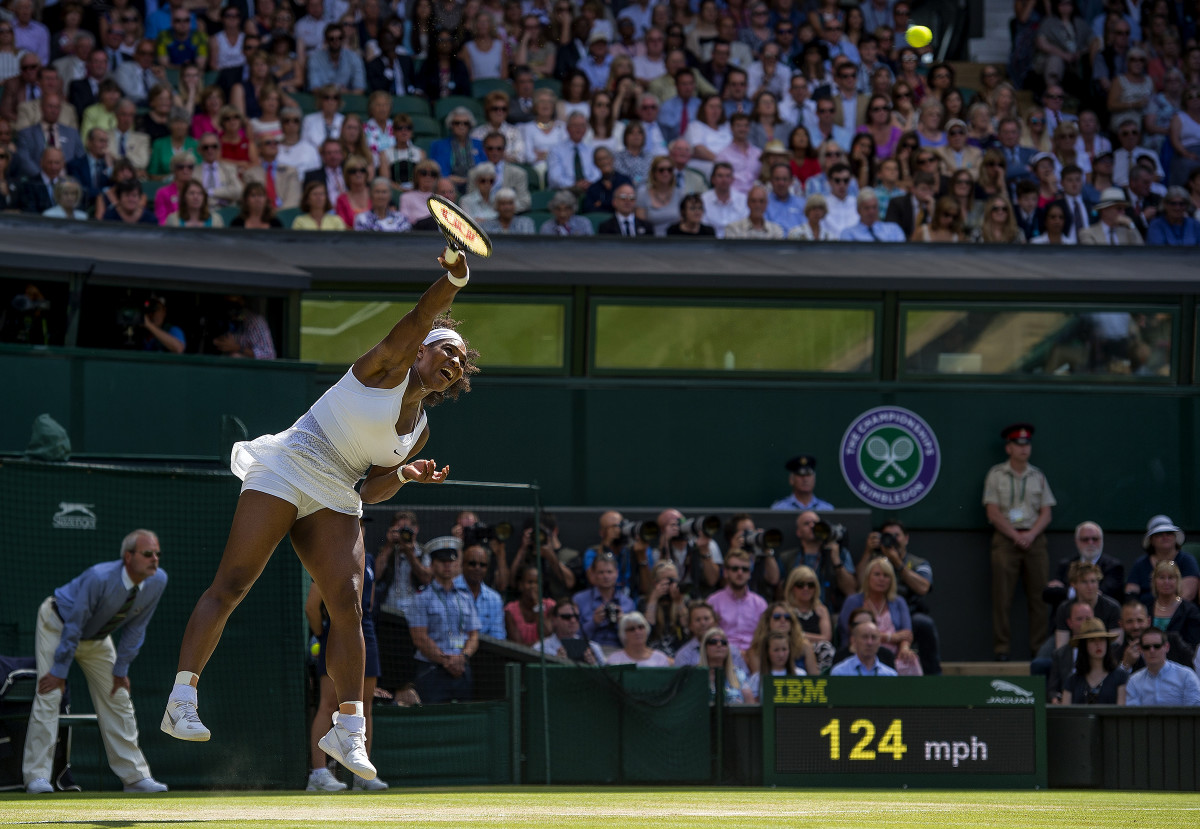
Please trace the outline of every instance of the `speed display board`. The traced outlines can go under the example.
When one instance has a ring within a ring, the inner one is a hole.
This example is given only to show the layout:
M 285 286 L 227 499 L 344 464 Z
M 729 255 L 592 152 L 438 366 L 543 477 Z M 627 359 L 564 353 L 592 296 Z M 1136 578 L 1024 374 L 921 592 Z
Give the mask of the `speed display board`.
M 763 700 L 764 746 L 764 782 L 768 785 L 801 786 L 839 786 L 1044 787 L 1046 783 L 1044 688 L 1040 678 L 1014 677 L 829 678 L 775 677 Z

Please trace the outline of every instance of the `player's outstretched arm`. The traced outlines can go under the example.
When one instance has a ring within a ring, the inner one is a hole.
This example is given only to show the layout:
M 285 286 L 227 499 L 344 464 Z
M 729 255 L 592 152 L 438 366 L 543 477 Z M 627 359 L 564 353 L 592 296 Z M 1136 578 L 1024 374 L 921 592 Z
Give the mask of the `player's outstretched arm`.
M 384 339 L 356 361 L 354 365 L 354 374 L 365 386 L 386 388 L 398 386 L 416 358 L 417 351 L 433 326 L 434 321 L 449 310 L 454 298 L 469 277 L 465 256 L 460 255 L 452 265 L 441 255 L 437 260 L 446 273 L 427 289 L 415 306 L 398 322 Z

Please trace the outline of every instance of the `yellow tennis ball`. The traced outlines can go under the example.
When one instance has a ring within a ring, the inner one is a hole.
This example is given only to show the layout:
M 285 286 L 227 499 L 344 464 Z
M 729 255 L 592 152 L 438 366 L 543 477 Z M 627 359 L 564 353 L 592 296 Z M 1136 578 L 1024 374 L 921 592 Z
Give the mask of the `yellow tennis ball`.
M 315 640 L 312 644 L 310 649 L 311 653 L 314 657 L 319 655 L 320 651 L 320 642 Z
M 909 45 L 915 48 L 921 48 L 928 45 L 932 40 L 933 35 L 931 31 L 927 26 L 915 25 L 908 28 L 906 34 L 906 39 Z

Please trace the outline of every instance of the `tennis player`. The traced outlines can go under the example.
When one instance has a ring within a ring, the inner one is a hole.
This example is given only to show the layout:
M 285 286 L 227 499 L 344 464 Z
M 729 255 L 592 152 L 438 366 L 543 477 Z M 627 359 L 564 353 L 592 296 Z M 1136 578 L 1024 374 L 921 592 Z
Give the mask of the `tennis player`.
M 443 483 L 450 467 L 438 468 L 433 459 L 413 460 L 429 438 L 425 408 L 470 390 L 469 377 L 478 372 L 476 353 L 454 329 L 459 324 L 446 316 L 455 295 L 470 279 L 464 256 L 452 263 L 438 257 L 445 272 L 380 343 L 373 347 L 288 430 L 234 445 L 230 468 L 243 482 L 227 545 L 212 584 L 198 601 L 183 637 L 175 683 L 160 727 L 166 734 L 188 741 L 207 741 L 211 735 L 197 714 L 197 680 L 215 649 L 229 616 L 252 586 L 285 534 L 320 590 L 330 616 L 327 669 L 340 703 L 331 730 L 319 741 L 320 748 L 366 781 L 377 776 L 366 752 L 363 692 L 364 652 L 360 609 L 365 557 L 358 540 L 362 504 L 386 501 L 408 482 Z M 354 484 L 366 477 L 357 492 Z

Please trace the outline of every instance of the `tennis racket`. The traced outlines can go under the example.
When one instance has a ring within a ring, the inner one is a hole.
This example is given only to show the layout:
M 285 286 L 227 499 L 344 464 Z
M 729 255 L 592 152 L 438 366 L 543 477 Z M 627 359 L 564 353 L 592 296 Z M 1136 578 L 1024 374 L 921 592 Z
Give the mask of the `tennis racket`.
M 457 261 L 460 251 L 467 251 L 485 258 L 492 254 L 492 245 L 487 233 L 471 218 L 450 200 L 438 195 L 431 195 L 427 201 L 428 209 L 446 240 L 447 246 L 444 256 L 447 263 L 452 264 Z

